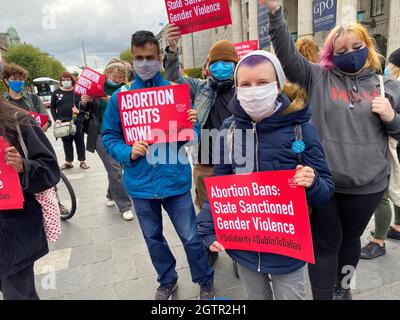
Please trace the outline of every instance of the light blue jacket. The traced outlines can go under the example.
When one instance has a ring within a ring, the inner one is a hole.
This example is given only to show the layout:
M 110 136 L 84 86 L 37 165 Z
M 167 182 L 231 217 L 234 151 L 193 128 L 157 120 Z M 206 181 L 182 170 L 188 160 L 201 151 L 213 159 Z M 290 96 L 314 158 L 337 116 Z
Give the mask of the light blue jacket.
M 111 97 L 104 115 L 103 130 L 103 143 L 107 151 L 113 158 L 124 166 L 124 183 L 127 190 L 132 198 L 145 199 L 162 199 L 172 196 L 181 195 L 191 190 L 191 168 L 187 158 L 186 152 L 179 155 L 180 159 L 187 160 L 184 164 L 180 161 L 171 162 L 178 159 L 178 152 L 185 143 L 173 143 L 152 145 L 149 152 L 152 156 L 142 157 L 134 161 L 131 160 L 131 154 L 132 146 L 126 145 L 121 123 L 117 96 L 121 89 L 119 89 Z M 137 77 L 131 86 L 131 90 L 146 88 L 164 86 L 170 85 L 170 81 L 165 80 L 159 73 L 156 77 L 149 81 L 144 81 Z M 166 164 L 152 164 L 151 160 L 158 156 L 158 152 L 154 149 L 163 150 L 159 153 L 165 156 Z

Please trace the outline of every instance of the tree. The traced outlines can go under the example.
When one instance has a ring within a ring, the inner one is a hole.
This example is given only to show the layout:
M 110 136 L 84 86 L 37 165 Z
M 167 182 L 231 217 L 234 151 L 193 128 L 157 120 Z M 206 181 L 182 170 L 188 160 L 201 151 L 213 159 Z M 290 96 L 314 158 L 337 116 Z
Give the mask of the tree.
M 29 85 L 33 84 L 33 79 L 41 77 L 47 77 L 51 78 L 58 79 L 60 75 L 66 68 L 56 59 L 48 54 L 41 51 L 33 46 L 29 44 L 22 44 L 15 46 L 11 47 L 5 56 L 4 60 L 7 64 L 12 62 L 19 65 L 24 68 L 29 72 L 29 76 L 27 82 Z
M 132 63 L 133 57 L 131 49 L 127 49 L 123 51 L 120 54 L 120 59 L 129 63 Z

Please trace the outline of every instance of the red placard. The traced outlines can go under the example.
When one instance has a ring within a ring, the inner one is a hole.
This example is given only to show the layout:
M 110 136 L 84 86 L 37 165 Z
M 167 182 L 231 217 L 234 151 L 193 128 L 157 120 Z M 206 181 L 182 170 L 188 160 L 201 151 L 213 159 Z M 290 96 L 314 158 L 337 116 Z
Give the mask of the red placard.
M 222 176 L 205 179 L 208 196 L 211 207 L 218 241 L 227 249 L 232 249 L 279 254 L 291 257 L 311 263 L 315 263 L 307 203 L 304 188 L 296 186 L 294 182 L 295 169 L 290 171 L 273 171 L 239 175 Z
M 176 85 L 120 92 L 118 95 L 118 101 L 121 121 L 126 143 L 129 145 L 133 145 L 135 141 L 144 141 L 148 143 L 159 143 L 183 141 L 189 141 L 194 139 L 193 125 L 188 119 L 188 111 L 190 108 L 190 90 L 188 85 Z
M 252 41 L 248 41 L 234 44 L 239 60 L 241 59 L 247 54 L 253 51 L 258 50 L 259 46 L 259 44 L 258 40 L 250 40 Z
M 28 112 L 29 114 L 40 126 L 42 129 L 45 126 L 49 119 L 49 116 L 47 115 L 37 113 L 33 112 Z
M 169 22 L 174 24 L 179 27 L 180 33 L 182 35 L 213 28 L 232 24 L 232 22 L 229 5 L 229 0 L 165 0 Z
M 24 199 L 20 182 L 18 172 L 12 167 L 7 165 L 5 161 L 5 151 L 9 146 L 2 136 L 0 136 L 0 210 L 14 210 L 23 208 Z
M 85 68 L 79 77 L 75 85 L 74 92 L 78 95 L 87 95 L 91 97 L 101 97 L 105 96 L 104 89 L 104 84 L 106 79 L 104 75 L 94 70 L 89 68 Z

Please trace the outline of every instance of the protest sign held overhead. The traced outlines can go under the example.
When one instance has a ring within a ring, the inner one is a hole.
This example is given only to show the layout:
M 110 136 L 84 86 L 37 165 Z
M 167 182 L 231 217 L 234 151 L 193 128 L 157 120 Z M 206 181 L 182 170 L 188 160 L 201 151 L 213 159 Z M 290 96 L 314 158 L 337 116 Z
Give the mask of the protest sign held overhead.
M 105 96 L 104 89 L 104 84 L 106 79 L 105 75 L 102 74 L 94 70 L 89 68 L 85 68 L 79 77 L 75 85 L 75 89 L 74 90 L 75 94 L 80 95 L 87 95 L 93 97 L 101 97 Z
M 144 141 L 148 143 L 158 143 L 184 141 L 188 141 L 193 140 L 194 136 L 193 125 L 188 119 L 188 112 L 190 109 L 190 94 L 188 85 L 175 85 L 169 86 L 137 90 L 118 93 L 118 99 L 121 121 L 126 143 L 129 145 L 133 145 L 135 141 Z
M 304 187 L 296 187 L 294 182 L 295 170 L 291 171 L 272 171 L 249 174 L 214 177 L 206 179 L 205 182 L 212 212 L 218 241 L 227 249 L 232 249 L 281 254 L 314 264 L 314 256 L 308 210 Z
M 232 24 L 232 22 L 228 0 L 165 0 L 169 22 L 175 24 L 179 29 L 181 35 L 218 27 Z

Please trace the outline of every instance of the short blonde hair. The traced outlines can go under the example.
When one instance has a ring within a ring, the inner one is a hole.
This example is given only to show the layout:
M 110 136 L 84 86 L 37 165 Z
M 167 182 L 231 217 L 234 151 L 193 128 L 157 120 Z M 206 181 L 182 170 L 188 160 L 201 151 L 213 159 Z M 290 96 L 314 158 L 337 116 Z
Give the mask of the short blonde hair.
M 391 70 L 393 71 L 392 73 L 392 77 L 395 79 L 400 79 L 400 67 L 397 66 L 391 62 L 389 62 Z
M 104 73 L 105 74 L 107 78 L 115 71 L 120 73 L 123 74 L 124 79 L 123 82 L 126 83 L 128 82 L 127 75 L 127 70 L 125 64 L 125 62 L 118 58 L 112 58 L 107 64 L 105 68 Z
M 338 37 L 344 34 L 353 32 L 359 37 L 361 41 L 365 42 L 369 52 L 365 68 L 373 69 L 377 72 L 382 72 L 382 62 L 384 58 L 379 52 L 376 47 L 374 38 L 370 37 L 366 28 L 362 25 L 358 23 L 353 22 L 346 25 L 339 25 L 334 28 L 329 34 L 326 41 L 321 53 L 320 60 L 320 64 L 328 70 L 332 70 L 334 66 L 332 61 L 333 55 L 333 50 L 334 44 Z

